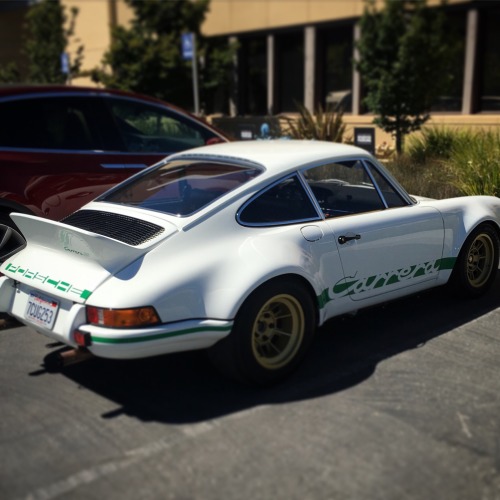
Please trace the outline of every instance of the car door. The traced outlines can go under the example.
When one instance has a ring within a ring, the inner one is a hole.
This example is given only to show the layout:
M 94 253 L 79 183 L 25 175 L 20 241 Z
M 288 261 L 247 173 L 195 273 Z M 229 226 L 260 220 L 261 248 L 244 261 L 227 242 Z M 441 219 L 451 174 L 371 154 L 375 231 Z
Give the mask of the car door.
M 153 154 L 129 151 L 125 149 L 101 98 L 96 96 L 47 94 L 1 102 L 0 111 L 5 120 L 0 140 L 0 170 L 10 175 L 2 175 L 3 183 L 2 204 L 13 202 L 13 211 L 28 211 L 55 220 L 65 217 L 112 186 L 163 157 L 160 152 Z
M 289 266 L 293 261 L 311 277 L 317 291 L 321 314 L 325 314 L 323 308 L 330 302 L 329 291 L 331 284 L 342 281 L 344 276 L 335 242 L 331 232 L 325 225 L 319 210 L 299 175 L 294 174 L 280 180 L 255 196 L 242 206 L 237 215 L 238 222 L 244 226 L 259 228 L 256 233 L 263 247 L 260 251 L 264 258 L 274 262 L 271 267 L 275 269 L 284 266 Z M 335 303 L 336 311 L 353 309 L 349 297 L 345 297 Z M 265 248 L 262 242 L 268 242 L 266 246 L 272 245 L 272 249 Z M 265 233 L 259 230 L 264 228 L 269 228 Z M 252 243 L 254 247 L 258 242 L 254 239 Z
M 0 173 L 3 179 L 0 205 L 15 211 L 28 211 L 57 221 L 70 214 L 105 191 L 138 171 L 159 161 L 169 154 L 214 140 L 223 140 L 208 128 L 173 109 L 136 98 L 88 92 L 75 92 L 75 94 L 55 94 L 49 93 L 24 96 L 0 102 Z
M 344 273 L 344 279 L 331 284 L 330 299 L 348 296 L 355 301 L 362 301 L 390 292 L 411 293 L 411 288 L 437 278 L 443 250 L 444 233 L 442 216 L 438 210 L 410 203 L 372 166 L 361 161 L 351 160 L 308 169 L 304 175 L 326 218 L 325 222 L 334 235 Z

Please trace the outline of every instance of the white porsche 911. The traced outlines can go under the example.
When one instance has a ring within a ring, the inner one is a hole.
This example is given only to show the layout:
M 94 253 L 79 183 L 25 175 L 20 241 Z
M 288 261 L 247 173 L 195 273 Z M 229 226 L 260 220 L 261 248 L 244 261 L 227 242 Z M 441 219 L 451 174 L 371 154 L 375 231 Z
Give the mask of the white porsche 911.
M 486 292 L 495 278 L 499 260 L 500 200 L 493 197 L 466 197 L 443 200 L 416 199 L 408 194 L 370 154 L 352 146 L 310 141 L 259 141 L 208 146 L 176 154 L 130 178 L 59 223 L 19 213 L 11 216 L 26 241 L 5 225 L 1 234 L 0 308 L 40 333 L 77 349 L 105 358 L 137 358 L 208 347 L 212 359 L 224 372 L 245 381 L 264 385 L 279 379 L 294 369 L 305 355 L 316 328 L 330 318 L 450 282 L 456 292 L 474 297 Z

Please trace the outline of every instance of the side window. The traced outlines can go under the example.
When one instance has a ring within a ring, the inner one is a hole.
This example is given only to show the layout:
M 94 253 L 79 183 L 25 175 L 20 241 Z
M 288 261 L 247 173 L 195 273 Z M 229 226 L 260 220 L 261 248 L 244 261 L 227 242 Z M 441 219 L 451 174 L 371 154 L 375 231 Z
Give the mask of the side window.
M 323 165 L 306 170 L 303 173 L 323 212 L 326 217 L 331 217 L 354 214 L 384 209 L 385 207 L 377 191 L 363 165 L 361 161 L 348 161 L 340 163 L 335 163 Z
M 37 100 L 14 100 L 0 103 L 0 116 L 2 117 L 0 121 L 0 147 L 23 148 L 38 148 L 42 147 L 46 144 L 45 135 L 43 128 L 43 118 L 41 115 L 41 103 Z
M 102 149 L 102 144 L 92 125 L 93 117 L 93 111 L 86 99 L 77 97 L 44 97 L 40 98 L 14 100 L 0 104 L 0 115 L 2 119 L 0 125 L 0 146 L 17 148 L 59 150 L 91 150 Z
M 371 174 L 378 186 L 381 191 L 384 198 L 387 204 L 388 208 L 394 208 L 398 207 L 407 206 L 408 204 L 401 196 L 389 183 L 378 171 L 370 162 L 367 162 L 368 170 L 369 168 Z
M 292 176 L 273 186 L 260 194 L 241 209 L 238 218 L 239 222 L 243 224 L 254 225 L 274 225 L 289 224 L 311 220 L 318 220 L 319 216 L 313 204 L 297 176 Z
M 194 147 L 204 145 L 207 139 L 215 136 L 206 129 L 187 118 L 161 107 L 146 104 L 136 101 L 113 98 L 108 99 L 110 109 L 127 151 L 132 152 L 150 152 L 169 153 L 181 151 Z

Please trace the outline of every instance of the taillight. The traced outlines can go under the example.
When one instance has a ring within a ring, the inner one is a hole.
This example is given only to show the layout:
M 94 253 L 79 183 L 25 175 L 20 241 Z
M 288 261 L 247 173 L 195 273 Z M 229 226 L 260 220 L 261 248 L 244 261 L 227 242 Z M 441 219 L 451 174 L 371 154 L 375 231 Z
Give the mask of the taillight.
M 78 346 L 83 347 L 89 347 L 92 343 L 91 336 L 90 334 L 85 332 L 81 332 L 80 330 L 76 330 L 73 332 L 73 336 L 74 340 Z
M 159 324 L 160 320 L 156 311 L 152 306 L 128 309 L 110 309 L 87 306 L 86 309 L 88 323 L 96 325 L 117 328 L 124 328 L 150 326 Z

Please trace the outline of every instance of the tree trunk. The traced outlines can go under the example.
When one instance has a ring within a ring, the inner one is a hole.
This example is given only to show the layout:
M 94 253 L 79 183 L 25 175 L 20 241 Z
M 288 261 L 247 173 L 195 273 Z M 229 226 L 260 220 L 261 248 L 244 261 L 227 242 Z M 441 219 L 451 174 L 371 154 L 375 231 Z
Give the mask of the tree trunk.
M 396 130 L 395 136 L 396 144 L 396 152 L 398 156 L 401 155 L 403 147 L 403 135 L 401 131 L 400 130 Z

